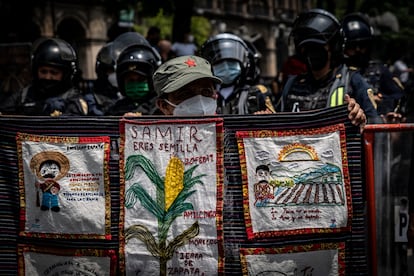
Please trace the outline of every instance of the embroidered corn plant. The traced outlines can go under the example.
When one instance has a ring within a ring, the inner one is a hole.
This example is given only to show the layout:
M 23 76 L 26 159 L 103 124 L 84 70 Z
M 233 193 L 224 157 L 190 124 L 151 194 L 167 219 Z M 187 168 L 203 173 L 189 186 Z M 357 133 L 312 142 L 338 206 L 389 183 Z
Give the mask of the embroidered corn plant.
M 156 196 L 155 201 L 139 183 L 134 183 L 126 190 L 125 197 L 125 208 L 133 208 L 139 199 L 142 206 L 157 218 L 158 224 L 158 243 L 148 228 L 143 225 L 133 225 L 127 228 L 125 232 L 125 238 L 127 242 L 131 239 L 136 238 L 144 242 L 149 252 L 160 261 L 160 275 L 166 275 L 166 269 L 167 261 L 171 259 L 176 249 L 184 245 L 191 239 L 197 236 L 199 232 L 199 226 L 197 221 L 191 226 L 179 235 L 175 237 L 167 245 L 167 237 L 168 231 L 174 220 L 188 210 L 193 210 L 193 204 L 184 201 L 197 191 L 191 189 L 194 185 L 199 184 L 203 185 L 201 179 L 206 174 L 200 174 L 193 177 L 193 174 L 198 165 L 193 166 L 186 171 L 183 163 L 179 158 L 175 156 L 170 159 L 166 170 L 166 174 L 164 178 L 157 172 L 154 165 L 149 159 L 142 155 L 132 155 L 127 158 L 125 169 L 125 179 L 130 180 L 133 176 L 136 169 L 140 167 L 154 185 L 156 190 Z

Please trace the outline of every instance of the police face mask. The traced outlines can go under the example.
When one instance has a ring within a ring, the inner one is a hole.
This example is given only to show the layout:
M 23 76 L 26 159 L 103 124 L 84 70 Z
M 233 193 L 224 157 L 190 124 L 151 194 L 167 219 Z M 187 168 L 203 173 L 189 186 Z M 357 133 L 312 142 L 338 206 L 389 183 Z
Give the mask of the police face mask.
M 57 96 L 62 93 L 65 92 L 65 88 L 66 88 L 63 81 L 58 80 L 44 79 L 39 79 L 35 81 L 38 94 L 39 98 L 46 98 L 50 97 Z
M 317 71 L 322 69 L 327 64 L 328 60 L 328 51 L 321 45 L 310 45 L 305 47 L 302 54 L 305 61 L 308 67 L 313 71 Z
M 187 115 L 195 116 L 198 115 L 215 115 L 217 106 L 216 100 L 210 97 L 206 97 L 201 95 L 197 95 L 186 100 L 177 105 L 174 104 L 165 99 L 166 102 L 175 108 L 172 114 L 178 116 Z
M 350 56 L 347 57 L 348 64 L 359 68 L 364 68 L 368 66 L 369 62 L 369 55 L 367 54 L 358 52 L 354 55 Z
M 241 74 L 241 67 L 239 62 L 234 60 L 225 60 L 217 64 L 213 65 L 213 69 L 214 75 L 221 79 L 224 85 L 228 85 L 232 84 L 238 79 Z
M 148 95 L 150 91 L 149 88 L 148 82 L 137 82 L 133 81 L 135 82 L 129 82 L 125 84 L 125 94 L 129 97 L 134 100 L 139 100 L 143 98 Z

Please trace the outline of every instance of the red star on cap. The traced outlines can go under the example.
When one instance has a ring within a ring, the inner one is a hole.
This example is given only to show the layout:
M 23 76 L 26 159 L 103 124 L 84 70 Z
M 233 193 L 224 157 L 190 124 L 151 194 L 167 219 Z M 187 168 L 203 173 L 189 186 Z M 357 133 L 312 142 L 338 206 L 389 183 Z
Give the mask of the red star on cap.
M 187 61 L 183 62 L 185 63 L 189 66 L 187 67 L 195 67 L 196 65 L 196 63 L 194 59 L 188 58 Z

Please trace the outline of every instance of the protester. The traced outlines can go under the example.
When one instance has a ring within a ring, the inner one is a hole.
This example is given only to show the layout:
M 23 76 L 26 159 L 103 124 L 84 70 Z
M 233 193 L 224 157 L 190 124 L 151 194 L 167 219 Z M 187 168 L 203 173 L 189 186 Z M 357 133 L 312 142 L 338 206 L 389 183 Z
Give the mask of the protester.
M 234 34 L 226 33 L 221 33 L 210 38 L 201 46 L 200 55 L 211 63 L 213 68 L 213 74 L 222 80 L 222 84 L 218 88 L 218 106 L 217 113 L 222 114 L 253 114 L 257 112 L 267 110 L 271 113 L 275 112 L 272 100 L 273 95 L 270 89 L 263 85 L 257 85 L 260 73 L 259 68 L 255 63 L 257 59 L 254 52 L 249 47 L 244 40 Z
M 88 107 L 79 90 L 74 83 L 74 79 L 77 73 L 78 67 L 78 62 L 76 52 L 69 43 L 63 40 L 55 38 L 41 38 L 33 43 L 31 59 L 32 83 L 22 89 L 21 91 L 12 93 L 0 103 L 0 111 L 2 114 L 40 116 L 83 115 L 87 115 L 88 111 Z
M 161 58 L 162 63 L 166 62 L 166 61 L 176 57 L 175 53 L 172 50 L 172 46 L 171 41 L 170 41 L 166 39 L 161 39 L 158 43 L 158 47 Z
M 114 104 L 123 97 L 118 88 L 115 69 L 116 66 L 113 54 L 112 42 L 109 42 L 101 48 L 97 55 L 95 65 L 95 70 L 97 77 L 94 83 L 93 89 L 93 93 L 89 93 L 85 95 L 85 99 L 87 102 L 89 107 L 89 111 L 88 115 L 97 116 L 101 116 L 107 114 Z
M 393 75 L 394 75 L 399 78 L 399 79 L 405 86 L 408 82 L 410 77 L 410 74 L 414 72 L 413 68 L 409 67 L 406 62 L 407 62 L 407 58 L 406 56 L 402 56 L 393 63 Z
M 189 32 L 185 32 L 182 39 L 173 43 L 171 49 L 175 54 L 177 56 L 192 55 L 196 54 L 198 48 L 196 44 L 194 42 L 194 36 Z
M 342 27 L 345 38 L 345 61 L 348 67 L 353 67 L 357 68 L 366 81 L 372 86 L 373 90 L 374 106 L 377 110 L 379 114 L 384 116 L 388 113 L 388 117 L 397 112 L 400 101 L 404 94 L 403 86 L 397 78 L 393 77 L 388 68 L 380 60 L 372 60 L 371 57 L 373 38 L 373 29 L 369 23 L 368 19 L 363 14 L 357 13 L 353 13 L 345 16 L 342 22 Z
M 197 56 L 181 56 L 172 59 L 161 65 L 155 72 L 153 76 L 154 88 L 158 95 L 157 106 L 162 114 L 178 116 L 213 115 L 216 113 L 216 100 L 217 96 L 215 88 L 215 84 L 220 84 L 221 80 L 213 75 L 210 63 L 206 60 Z
M 118 88 L 123 97 L 116 102 L 106 113 L 106 115 L 115 116 L 132 116 L 149 115 L 153 114 L 156 109 L 155 101 L 157 96 L 153 88 L 152 75 L 161 63 L 161 59 L 158 52 L 153 48 L 143 36 L 135 32 L 131 32 L 120 35 L 114 42 L 114 55 L 118 57 L 116 60 L 116 72 Z M 125 46 L 122 50 L 119 45 Z
M 347 66 L 343 64 L 343 37 L 341 33 L 341 26 L 337 18 L 327 11 L 320 9 L 312 9 L 299 15 L 294 22 L 291 35 L 294 41 L 296 53 L 304 61 L 307 66 L 307 72 L 299 75 L 290 77 L 284 85 L 281 98 L 277 106 L 278 111 L 289 112 L 295 112 L 318 109 L 340 105 L 348 103 L 349 117 L 353 124 L 363 126 L 367 120 L 366 115 L 371 122 L 379 119 L 376 111 L 368 95 L 370 87 L 358 72 L 354 70 L 349 70 Z
M 148 30 L 146 36 L 146 38 L 150 45 L 154 48 L 159 52 L 160 52 L 160 50 L 158 44 L 161 38 L 161 29 L 156 26 L 151 26 Z

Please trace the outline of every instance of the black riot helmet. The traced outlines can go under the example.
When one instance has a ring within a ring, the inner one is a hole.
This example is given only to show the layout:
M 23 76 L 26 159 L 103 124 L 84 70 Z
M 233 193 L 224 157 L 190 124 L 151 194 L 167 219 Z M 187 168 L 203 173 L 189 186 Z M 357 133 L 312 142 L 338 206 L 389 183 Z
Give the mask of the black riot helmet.
M 367 18 L 363 14 L 359 13 L 353 13 L 345 16 L 342 21 L 342 27 L 345 39 L 345 48 L 352 48 L 358 45 L 370 49 L 373 37 L 373 29 L 369 23 Z
M 77 71 L 77 56 L 75 51 L 71 45 L 67 42 L 63 40 L 56 38 L 41 38 L 34 42 L 31 55 L 31 62 L 32 66 L 33 78 L 36 79 L 37 77 L 37 69 L 42 65 L 48 65 L 58 67 L 64 70 L 64 79 L 68 79 L 72 78 Z
M 144 36 L 136 32 L 126 32 L 121 34 L 117 37 L 115 39 L 112 43 L 112 55 L 115 61 L 117 61 L 120 55 L 125 49 L 135 45 L 141 45 L 149 48 L 154 54 L 155 55 L 159 56 L 159 55 L 158 51 L 151 46 Z
M 335 66 L 342 59 L 343 51 L 343 38 L 340 23 L 336 17 L 327 11 L 322 9 L 311 9 L 300 14 L 295 20 L 293 24 L 293 29 L 291 33 L 297 53 L 300 53 L 301 48 L 308 44 L 318 44 L 323 45 L 328 44 L 330 47 L 332 55 L 331 62 L 331 66 Z
M 246 81 L 248 75 L 249 75 L 252 64 L 251 63 L 254 59 L 253 54 L 243 39 L 233 34 L 227 33 L 221 33 L 211 37 L 201 46 L 200 51 L 200 55 L 211 63 L 214 71 L 214 66 L 224 60 L 231 60 L 236 61 L 240 64 L 241 70 L 241 76 L 237 79 L 241 80 Z
M 152 75 L 161 63 L 161 58 L 156 49 L 154 49 L 144 37 L 138 33 L 130 32 L 131 33 L 126 33 L 117 38 L 114 42 L 114 50 L 115 56 L 118 56 L 116 62 L 116 71 L 118 86 L 121 92 L 124 93 L 124 85 L 123 78 L 127 72 L 135 72 L 147 77 L 148 83 L 152 91 L 153 90 Z
M 31 55 L 31 62 L 33 78 L 33 84 L 40 87 L 44 96 L 47 97 L 61 93 L 73 86 L 73 80 L 78 71 L 77 56 L 75 51 L 69 43 L 61 39 L 55 38 L 41 38 L 34 42 Z M 63 71 L 63 77 L 61 81 L 52 85 L 50 84 L 46 87 L 40 83 L 43 81 L 38 79 L 38 68 L 43 65 L 57 67 Z
M 109 42 L 103 46 L 99 51 L 96 57 L 95 70 L 96 73 L 99 79 L 101 77 L 106 78 L 107 76 L 107 72 L 111 71 L 115 72 L 115 60 L 113 56 L 112 49 L 112 42 Z

